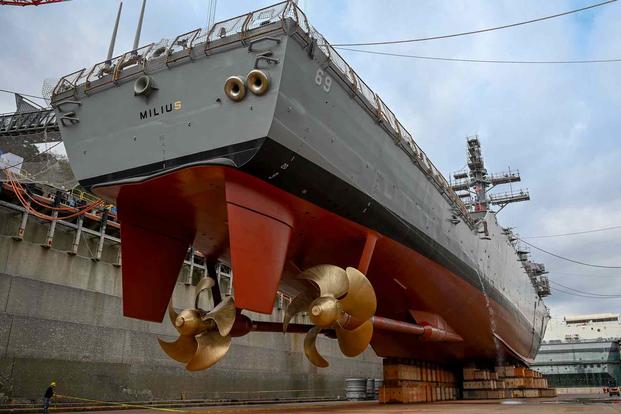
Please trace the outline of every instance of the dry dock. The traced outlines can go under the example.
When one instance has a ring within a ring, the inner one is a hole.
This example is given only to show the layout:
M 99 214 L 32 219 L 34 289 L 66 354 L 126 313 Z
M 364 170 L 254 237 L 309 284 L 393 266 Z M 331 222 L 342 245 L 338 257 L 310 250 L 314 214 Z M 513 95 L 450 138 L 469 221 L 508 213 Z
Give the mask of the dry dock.
M 367 413 L 371 414 L 390 413 L 400 414 L 413 413 L 432 413 L 437 414 L 448 413 L 481 414 L 530 413 L 545 414 L 578 413 L 600 414 L 609 413 L 621 413 L 621 399 L 609 399 L 602 397 L 589 396 L 584 398 L 576 398 L 525 400 L 481 401 L 458 401 L 426 404 L 386 405 L 381 405 L 376 402 L 334 402 L 256 405 L 186 409 L 176 409 L 175 412 L 183 413 L 226 414 L 234 413 L 253 414 L 282 413 L 302 413 L 307 414 L 330 413 Z M 153 413 L 157 411 L 147 409 L 126 411 L 135 414 Z M 121 411 L 99 411 L 100 414 L 111 413 L 117 413 Z

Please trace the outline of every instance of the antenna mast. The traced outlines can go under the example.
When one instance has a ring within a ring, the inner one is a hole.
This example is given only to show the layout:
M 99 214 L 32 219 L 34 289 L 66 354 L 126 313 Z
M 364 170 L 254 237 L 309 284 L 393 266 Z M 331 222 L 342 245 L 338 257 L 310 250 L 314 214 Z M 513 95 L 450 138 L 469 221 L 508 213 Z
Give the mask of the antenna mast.
M 488 190 L 498 185 L 507 184 L 522 181 L 519 172 L 510 170 L 504 172 L 493 174 L 488 174 L 484 162 L 481 150 L 481 144 L 477 135 L 467 138 L 467 159 L 468 171 L 460 171 L 453 174 L 455 180 L 451 185 L 452 188 L 466 205 L 469 209 L 472 215 L 476 218 L 484 217 L 487 212 L 490 211 L 490 206 L 501 206 L 497 213 L 510 203 L 525 201 L 530 199 L 528 191 L 524 189 L 497 194 L 489 194 Z
M 206 30 L 209 32 L 210 28 L 211 29 L 214 24 L 217 4 L 217 0 L 208 0 L 207 24 Z
M 113 31 L 108 51 L 106 62 L 108 62 L 109 63 L 112 58 L 114 50 L 119 23 L 123 4 L 122 0 L 119 5 L 119 6 Z
M 141 31 L 143 20 L 145 10 L 146 0 L 143 0 L 142 4 L 141 11 L 138 23 L 134 40 L 133 49 L 134 51 L 138 49 L 139 45 Z

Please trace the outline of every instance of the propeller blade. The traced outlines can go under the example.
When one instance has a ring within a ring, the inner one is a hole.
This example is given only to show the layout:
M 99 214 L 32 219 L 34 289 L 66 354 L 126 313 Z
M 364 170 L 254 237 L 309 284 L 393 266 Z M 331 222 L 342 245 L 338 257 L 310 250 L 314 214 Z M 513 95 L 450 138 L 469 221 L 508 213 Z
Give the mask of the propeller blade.
M 343 354 L 349 357 L 353 357 L 362 353 L 368 346 L 371 340 L 373 333 L 373 324 L 370 319 L 358 327 L 352 330 L 348 330 L 341 327 L 337 324 L 336 329 L 335 327 L 339 346 Z
M 218 328 L 219 334 L 224 337 L 228 335 L 233 327 L 236 316 L 236 309 L 234 301 L 232 297 L 227 297 L 212 310 L 202 317 L 203 321 L 213 320 Z
M 197 336 L 198 347 L 194 355 L 186 366 L 186 369 L 190 371 L 196 371 L 206 369 L 218 362 L 227 352 L 231 344 L 231 336 L 222 336 L 216 331 L 210 331 Z
M 357 269 L 352 267 L 347 267 L 346 272 L 349 285 L 349 289 L 346 295 L 339 301 L 342 310 L 361 321 L 365 321 L 373 316 L 376 310 L 377 304 L 375 292 L 371 284 L 364 274 Z
M 310 362 L 315 366 L 324 368 L 329 366 L 328 361 L 323 358 L 319 353 L 316 348 L 316 338 L 322 329 L 318 327 L 314 327 L 309 330 L 305 337 L 304 342 L 304 350 L 305 354 Z
M 338 299 L 347 293 L 349 286 L 347 275 L 344 269 L 337 266 L 324 264 L 311 267 L 298 275 L 298 278 L 312 281 L 319 287 L 321 296 L 333 296 Z
M 295 297 L 287 307 L 283 319 L 283 333 L 286 333 L 288 325 L 293 317 L 299 313 L 305 311 L 307 311 L 310 305 L 315 298 L 315 295 L 309 292 L 303 292 Z
M 179 362 L 187 363 L 192 359 L 196 352 L 198 344 L 194 336 L 185 336 L 181 335 L 175 342 L 165 342 L 158 338 L 158 342 L 165 353 L 171 358 Z
M 215 285 L 215 281 L 210 277 L 203 277 L 196 286 L 195 289 L 195 308 L 199 308 L 198 304 L 200 296 L 200 294 L 203 290 L 210 289 Z

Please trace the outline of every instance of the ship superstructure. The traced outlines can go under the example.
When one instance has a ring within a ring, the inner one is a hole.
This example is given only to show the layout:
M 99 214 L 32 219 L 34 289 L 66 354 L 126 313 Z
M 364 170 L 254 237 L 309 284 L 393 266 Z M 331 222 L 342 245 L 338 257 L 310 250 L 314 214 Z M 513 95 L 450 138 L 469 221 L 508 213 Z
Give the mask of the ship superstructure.
M 510 239 L 486 205 L 484 168 L 479 153 L 474 149 L 468 187 L 478 186 L 473 204 L 465 204 L 378 95 L 371 90 L 308 21 L 293 2 L 286 2 L 212 25 L 208 31 L 198 29 L 157 44 L 151 44 L 61 78 L 51 98 L 70 160 L 80 183 L 117 206 L 123 234 L 122 246 L 124 314 L 139 319 L 162 321 L 188 245 L 203 253 L 213 267 L 218 260 L 232 266 L 234 297 L 216 298 L 213 310 L 187 309 L 179 313 L 169 306 L 169 315 L 181 335 L 176 343 L 161 345 L 170 356 L 187 364 L 189 370 L 212 366 L 225 354 L 233 338 L 254 329 L 241 310 L 270 313 L 278 288 L 294 296 L 281 330 L 297 312 L 309 312 L 313 326 L 292 326 L 293 331 L 306 332 L 305 352 L 313 364 L 328 366 L 315 347 L 315 337 L 322 333 L 336 337 L 343 354 L 354 357 L 370 344 L 378 355 L 440 362 L 495 361 L 499 353 L 516 361 L 529 362 L 538 349 L 549 315 Z M 197 286 L 197 295 L 214 284 L 207 278 Z M 153 260 L 147 267 L 142 259 L 147 245 Z M 488 201 L 500 205 L 510 202 L 513 195 Z
M 483 238 L 490 237 L 485 217 L 488 213 L 497 214 L 509 204 L 531 200 L 527 189 L 521 189 L 514 191 L 512 187 L 507 191 L 491 194 L 490 191 L 497 186 L 521 181 L 519 170 L 509 170 L 499 173 L 488 174 L 483 158 L 480 140 L 477 136 L 467 138 L 467 171 L 462 170 L 452 174 L 455 181 L 451 181 L 451 187 L 467 207 L 472 217 L 481 220 Z M 521 242 L 519 238 L 511 228 L 504 228 L 503 232 L 516 251 L 518 258 L 540 297 L 545 297 L 551 294 L 549 282 L 544 264 L 534 262 L 529 259 L 530 249 Z

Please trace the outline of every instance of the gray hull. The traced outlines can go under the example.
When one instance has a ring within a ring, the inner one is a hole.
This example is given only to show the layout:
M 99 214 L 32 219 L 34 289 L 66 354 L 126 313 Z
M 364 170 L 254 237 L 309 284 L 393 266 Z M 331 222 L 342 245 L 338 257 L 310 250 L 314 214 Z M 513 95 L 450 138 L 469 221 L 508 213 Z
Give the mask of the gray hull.
M 378 233 L 442 267 L 420 276 L 420 269 L 397 267 L 392 277 L 410 284 L 425 283 L 424 291 L 439 298 L 464 281 L 478 293 L 462 298 L 448 298 L 424 305 L 452 322 L 453 329 L 465 332 L 474 326 L 486 333 L 483 341 L 474 340 L 464 355 L 489 359 L 500 347 L 519 360 L 529 361 L 538 349 L 549 315 L 494 214 L 483 217 L 488 233 L 482 238 L 481 225 L 467 214 L 443 178 L 388 109 L 315 32 L 309 32 L 300 17 L 282 20 L 276 15 L 265 24 L 255 23 L 257 28 L 201 44 L 201 33 L 195 37 L 190 48 L 156 58 L 147 50 L 145 66 L 128 66 L 114 83 L 110 76 L 89 80 L 86 70 L 59 84 L 53 102 L 58 116 L 78 119 L 60 126 L 72 167 L 83 185 L 95 188 L 138 181 L 171 170 L 199 164 L 219 164 L 237 168 L 309 202 Z M 270 90 L 263 96 L 248 95 L 240 103 L 229 100 L 222 90 L 226 79 L 232 75 L 244 75 L 257 65 L 270 76 Z M 133 94 L 134 79 L 147 72 L 159 89 L 147 99 Z M 399 318 L 399 311 L 386 306 L 386 316 Z M 382 279 L 378 276 L 373 281 L 381 292 Z M 443 281 L 446 273 L 461 280 Z M 267 51 L 272 61 L 261 60 Z M 471 350 L 484 347 L 479 354 Z

